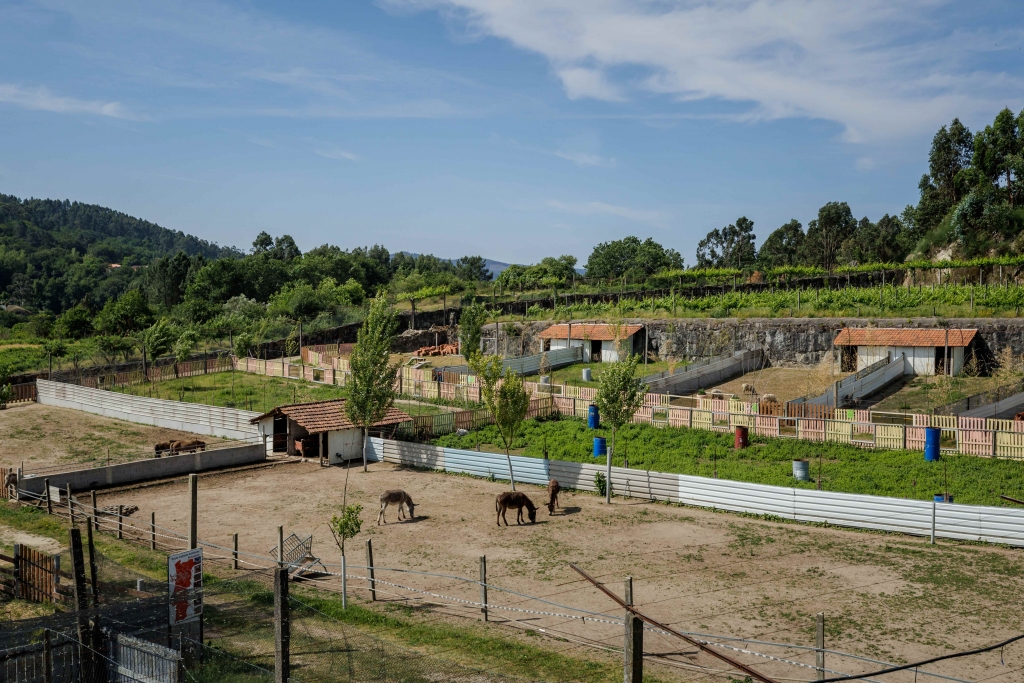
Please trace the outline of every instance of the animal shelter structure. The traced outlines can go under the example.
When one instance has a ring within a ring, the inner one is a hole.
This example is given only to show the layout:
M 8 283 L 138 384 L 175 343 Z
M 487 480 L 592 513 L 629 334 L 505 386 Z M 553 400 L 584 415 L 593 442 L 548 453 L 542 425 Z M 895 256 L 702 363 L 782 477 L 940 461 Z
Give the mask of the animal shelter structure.
M 322 463 L 335 464 L 362 456 L 362 429 L 348 419 L 345 409 L 345 398 L 280 406 L 249 421 L 258 425 L 260 435 L 265 440 L 273 438 L 273 452 L 306 457 L 318 457 Z M 370 435 L 391 436 L 400 424 L 413 421 L 409 415 L 395 408 L 390 408 L 384 418 L 369 428 Z
M 884 358 L 894 359 L 903 354 L 906 360 L 904 375 L 958 375 L 963 369 L 966 355 L 976 338 L 977 329 L 911 329 L 889 328 L 847 328 L 840 331 L 834 342 L 835 346 L 841 348 L 841 366 L 843 371 L 861 370 Z
M 620 325 L 583 323 L 554 324 L 540 333 L 539 337 L 543 342 L 544 351 L 576 347 L 584 347 L 584 360 L 595 362 L 617 362 L 620 358 L 620 353 L 626 356 L 633 354 L 637 343 L 643 345 L 643 340 L 637 340 L 635 335 L 643 329 L 643 325 Z

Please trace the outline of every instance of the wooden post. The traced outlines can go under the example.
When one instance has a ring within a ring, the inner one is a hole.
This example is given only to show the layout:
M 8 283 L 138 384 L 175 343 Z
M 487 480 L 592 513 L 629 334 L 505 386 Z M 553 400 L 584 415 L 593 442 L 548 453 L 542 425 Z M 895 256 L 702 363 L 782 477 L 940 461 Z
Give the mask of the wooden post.
M 288 574 L 286 569 L 280 568 L 274 570 L 274 609 L 275 631 L 275 683 L 289 683 L 290 675 L 290 621 L 288 591 Z
M 76 611 L 81 613 L 88 609 L 88 596 L 86 590 L 86 584 L 84 560 L 80 529 L 72 528 L 69 532 L 69 536 L 73 575 L 73 606 Z M 85 644 L 91 642 L 91 631 L 88 619 L 82 613 L 77 620 L 77 634 L 79 642 Z M 93 671 L 94 657 L 92 651 L 84 649 L 82 666 L 87 676 L 82 676 L 86 680 L 91 680 L 91 675 Z
M 824 633 L 824 612 L 819 612 L 816 616 L 816 657 L 817 679 L 822 681 L 825 677 L 825 673 Z
M 97 503 L 96 493 L 95 489 L 90 491 L 91 499 L 92 513 L 91 517 L 96 530 L 99 531 L 99 521 Z
M 98 575 L 93 537 L 93 531 L 91 523 L 86 523 L 87 538 L 87 542 L 89 554 L 90 578 L 93 607 L 98 607 L 98 582 L 97 573 Z
M 47 512 L 48 516 L 52 514 L 52 502 L 50 494 L 49 478 L 44 479 L 45 499 Z
M 481 599 L 483 619 L 486 623 L 489 619 L 487 604 L 487 583 L 486 560 L 486 556 L 480 556 L 479 561 L 479 566 L 481 593 Z
M 156 539 L 155 512 L 151 512 L 150 527 L 150 550 L 157 550 Z
M 232 567 L 235 571 L 239 569 L 238 540 L 238 534 L 234 533 L 232 536 Z
M 123 539 L 123 505 L 119 503 L 118 507 L 117 518 L 117 536 L 118 540 Z
M 935 546 L 936 538 L 936 518 L 937 508 L 936 504 L 933 499 L 932 510 L 931 527 L 930 544 Z
M 197 548 L 197 506 L 198 478 L 196 474 L 190 474 L 188 484 L 190 500 L 188 538 L 188 550 Z
M 13 549 L 13 570 L 14 588 L 13 590 L 15 599 L 21 597 L 21 563 L 20 559 L 21 555 L 21 544 L 15 542 Z
M 371 602 L 376 600 L 375 578 L 372 545 L 372 539 L 366 539 L 366 562 L 368 571 L 369 585 L 369 589 Z
M 643 673 L 643 621 L 635 617 L 632 612 L 627 610 L 625 618 L 624 649 L 624 683 L 642 683 Z M 626 577 L 625 584 L 625 603 L 629 606 L 633 606 L 633 596 L 632 577 Z
M 68 510 L 68 515 L 69 523 L 74 527 L 75 521 L 72 497 L 72 490 L 69 482 L 66 486 L 66 490 Z
M 278 567 L 280 568 L 284 567 L 283 538 L 284 540 L 283 526 L 278 526 L 277 529 L 278 542 L 277 547 L 277 557 Z
M 44 629 L 43 636 L 43 683 L 53 683 L 52 668 L 52 654 L 51 635 L 49 629 Z

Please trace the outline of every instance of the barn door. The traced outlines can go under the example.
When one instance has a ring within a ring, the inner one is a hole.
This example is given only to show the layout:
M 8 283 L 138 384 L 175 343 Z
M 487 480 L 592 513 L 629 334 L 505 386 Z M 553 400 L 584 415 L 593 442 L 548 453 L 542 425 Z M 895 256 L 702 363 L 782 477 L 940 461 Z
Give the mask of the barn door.
M 273 452 L 278 453 L 287 451 L 287 423 L 288 419 L 286 415 L 274 416 L 273 425 Z

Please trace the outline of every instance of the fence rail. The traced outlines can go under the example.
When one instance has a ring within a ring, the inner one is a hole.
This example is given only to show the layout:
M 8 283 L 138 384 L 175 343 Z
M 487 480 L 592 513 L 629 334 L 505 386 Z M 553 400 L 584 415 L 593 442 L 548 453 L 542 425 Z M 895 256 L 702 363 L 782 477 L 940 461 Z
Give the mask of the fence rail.
M 611 480 L 612 492 L 618 496 L 674 502 L 701 507 L 772 516 L 800 521 L 928 536 L 934 527 L 936 537 L 1024 547 L 1024 510 L 986 506 L 953 504 L 765 485 L 613 467 Z M 367 450 L 372 459 L 397 464 L 509 480 L 509 461 L 505 455 L 439 447 L 375 438 L 368 439 Z M 511 456 L 511 468 L 517 482 L 546 486 L 551 478 L 557 479 L 564 488 L 596 492 L 594 474 L 605 472 L 605 465 Z

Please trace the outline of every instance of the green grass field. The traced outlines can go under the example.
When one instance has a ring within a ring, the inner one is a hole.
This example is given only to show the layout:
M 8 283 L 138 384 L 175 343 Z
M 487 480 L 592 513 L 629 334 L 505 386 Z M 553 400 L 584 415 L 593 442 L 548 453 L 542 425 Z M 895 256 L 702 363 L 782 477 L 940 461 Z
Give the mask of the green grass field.
M 345 387 L 334 386 L 276 377 L 271 377 L 242 372 L 221 372 L 187 378 L 142 384 L 116 390 L 120 392 L 142 396 L 224 407 L 230 407 L 261 412 L 266 412 L 279 405 L 347 397 Z M 435 414 L 443 410 L 437 406 L 400 401 L 396 405 L 409 415 Z
M 822 486 L 825 490 L 930 500 L 947 487 L 958 503 L 1001 505 L 1000 493 L 1024 499 L 1024 462 L 945 454 L 938 463 L 925 463 L 922 452 L 862 449 L 851 445 L 753 437 L 751 447 L 739 452 L 732 448 L 733 434 L 632 424 L 618 430 L 613 464 L 621 467 L 625 456 L 631 468 L 712 477 L 716 469 L 719 479 L 816 489 L 820 457 Z M 583 420 L 564 418 L 560 420 L 526 422 L 523 435 L 514 442 L 513 454 L 542 458 L 546 448 L 549 458 L 579 462 L 606 462 L 592 457 L 593 436 L 604 436 L 611 442 L 610 429 L 588 430 Z M 503 452 L 496 427 L 489 426 L 460 437 L 452 433 L 435 440 L 436 445 L 475 450 L 479 438 L 482 451 Z M 791 476 L 793 459 L 810 459 L 812 483 L 799 483 Z

